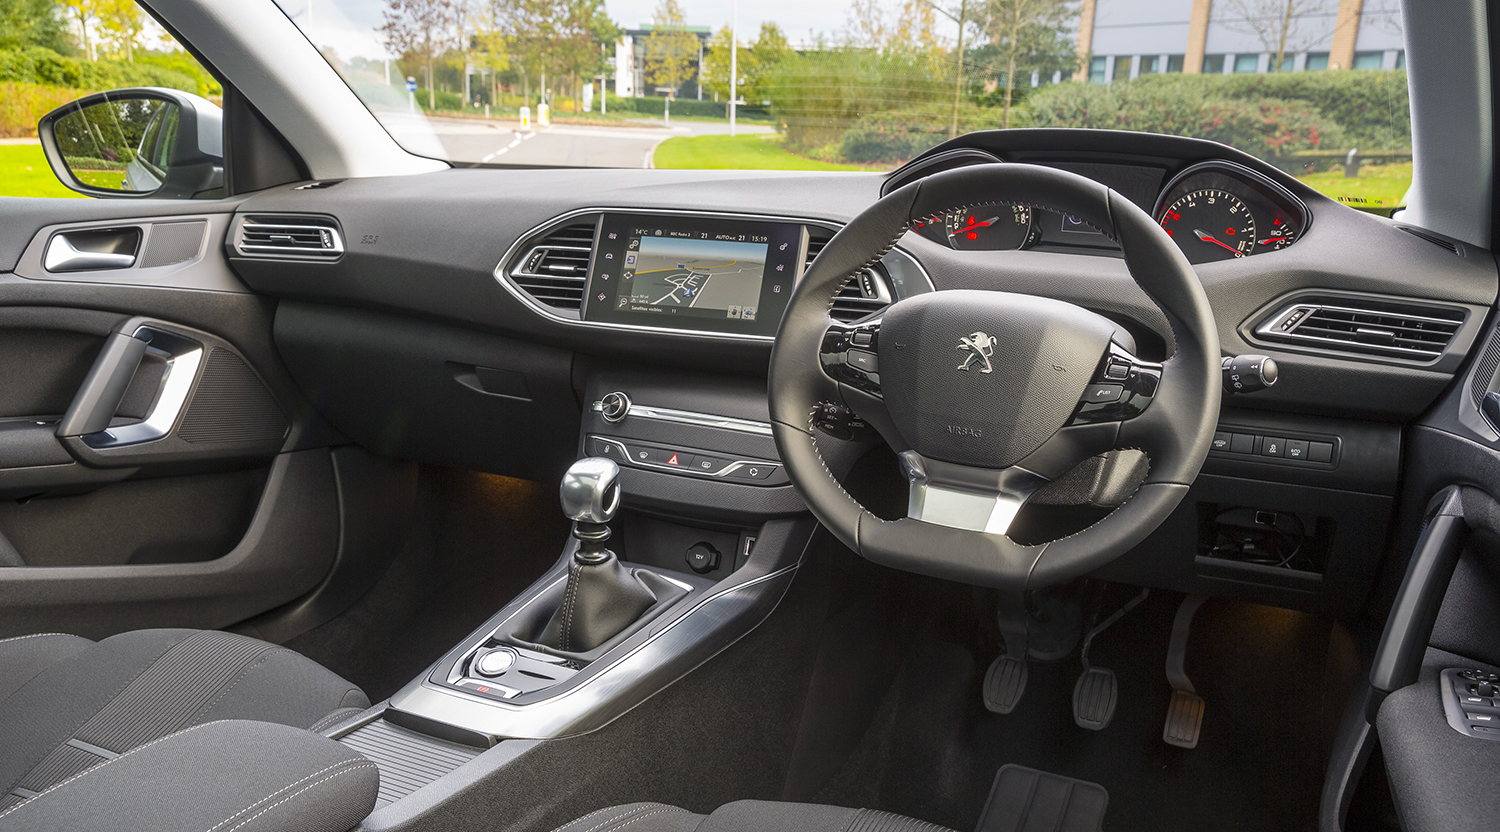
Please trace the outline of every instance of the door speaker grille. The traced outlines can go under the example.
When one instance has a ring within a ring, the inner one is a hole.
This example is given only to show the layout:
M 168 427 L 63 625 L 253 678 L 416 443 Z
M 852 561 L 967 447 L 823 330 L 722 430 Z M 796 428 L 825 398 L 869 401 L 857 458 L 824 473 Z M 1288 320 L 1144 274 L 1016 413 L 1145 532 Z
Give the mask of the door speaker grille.
M 234 353 L 221 348 L 215 348 L 210 351 L 206 365 L 179 431 L 180 438 L 192 443 L 269 441 L 283 439 L 290 425 L 269 392 L 245 363 Z

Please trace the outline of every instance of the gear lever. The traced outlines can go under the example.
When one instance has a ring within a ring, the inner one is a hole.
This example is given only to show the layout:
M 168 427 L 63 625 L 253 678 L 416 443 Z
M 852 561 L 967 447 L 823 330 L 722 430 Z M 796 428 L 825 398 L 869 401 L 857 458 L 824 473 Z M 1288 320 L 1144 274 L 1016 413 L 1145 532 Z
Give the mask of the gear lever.
M 586 652 L 609 640 L 638 620 L 659 599 L 637 570 L 625 569 L 607 545 L 611 532 L 609 525 L 620 505 L 619 467 L 607 458 L 591 457 L 574 462 L 565 475 L 559 492 L 565 516 L 574 521 L 572 534 L 579 544 L 569 568 L 564 599 L 542 632 L 539 642 L 565 652 Z

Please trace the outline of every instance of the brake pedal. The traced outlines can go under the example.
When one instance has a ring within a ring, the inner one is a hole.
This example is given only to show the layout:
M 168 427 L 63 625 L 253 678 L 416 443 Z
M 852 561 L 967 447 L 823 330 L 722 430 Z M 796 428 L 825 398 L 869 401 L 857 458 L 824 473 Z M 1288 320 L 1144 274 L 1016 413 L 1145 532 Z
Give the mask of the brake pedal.
M 1079 727 L 1090 730 L 1101 730 L 1108 726 L 1114 714 L 1118 699 L 1118 683 L 1116 675 L 1110 670 L 1098 667 L 1090 667 L 1079 676 L 1073 691 L 1073 713 L 1075 722 Z
M 989 711 L 1000 714 L 1009 714 L 1017 707 L 1025 691 L 1029 675 L 1028 665 L 1025 660 L 1002 654 L 991 664 L 985 676 L 983 688 L 983 703 Z
M 1173 689 L 1162 737 L 1167 744 L 1187 749 L 1195 748 L 1199 741 L 1206 702 L 1195 690 L 1185 671 L 1185 655 L 1193 618 L 1198 610 L 1207 599 L 1205 595 L 1193 595 L 1185 598 L 1175 616 L 1166 663 L 1166 674 Z
M 1091 628 L 1085 636 L 1080 652 L 1083 671 L 1073 688 L 1073 714 L 1076 725 L 1087 730 L 1101 730 L 1108 726 L 1112 719 L 1118 702 L 1118 680 L 1115 674 L 1108 669 L 1092 666 L 1089 661 L 1089 651 L 1095 637 L 1121 619 L 1124 615 L 1144 601 L 1149 595 L 1149 589 L 1144 589 L 1104 621 Z

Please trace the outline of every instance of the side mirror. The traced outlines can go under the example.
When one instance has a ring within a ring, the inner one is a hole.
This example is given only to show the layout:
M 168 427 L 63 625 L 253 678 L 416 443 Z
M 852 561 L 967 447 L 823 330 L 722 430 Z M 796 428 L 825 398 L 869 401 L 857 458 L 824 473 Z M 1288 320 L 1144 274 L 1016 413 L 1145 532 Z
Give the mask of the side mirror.
M 215 197 L 224 195 L 222 110 L 211 102 L 193 94 L 162 88 L 132 88 L 93 94 L 64 105 L 41 118 L 37 132 L 51 168 L 62 183 L 73 190 L 96 197 L 157 198 Z

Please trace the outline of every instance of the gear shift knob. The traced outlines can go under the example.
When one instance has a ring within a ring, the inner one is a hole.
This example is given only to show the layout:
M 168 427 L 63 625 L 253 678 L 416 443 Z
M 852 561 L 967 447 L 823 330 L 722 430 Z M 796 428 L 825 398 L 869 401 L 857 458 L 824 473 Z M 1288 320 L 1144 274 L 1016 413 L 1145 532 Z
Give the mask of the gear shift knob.
M 601 457 L 586 457 L 572 464 L 563 477 L 560 489 L 560 499 L 565 516 L 576 522 L 594 524 L 608 524 L 613 518 L 620 504 L 619 467 L 614 461 Z

